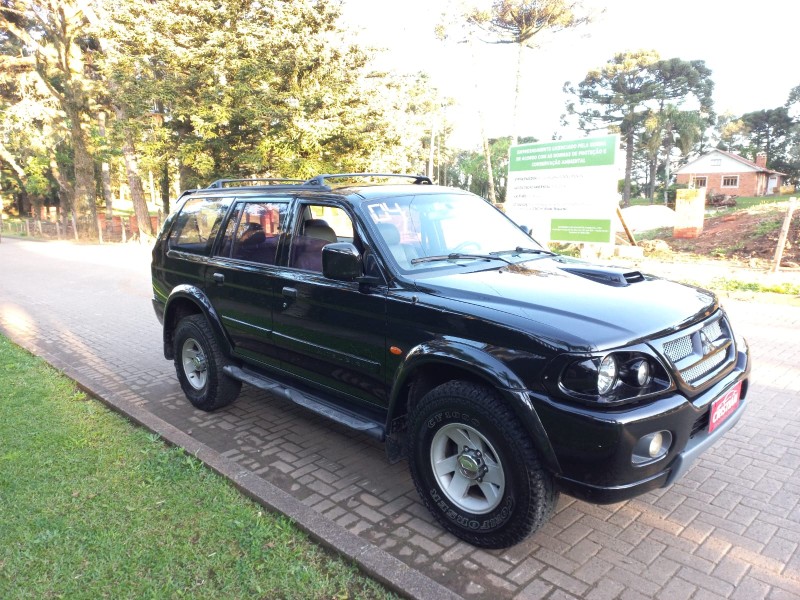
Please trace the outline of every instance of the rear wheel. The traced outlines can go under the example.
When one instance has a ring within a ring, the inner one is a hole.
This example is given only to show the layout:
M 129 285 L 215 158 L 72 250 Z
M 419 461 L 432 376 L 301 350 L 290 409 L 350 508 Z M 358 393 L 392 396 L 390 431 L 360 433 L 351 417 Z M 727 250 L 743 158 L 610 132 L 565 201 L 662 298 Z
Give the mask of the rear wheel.
M 242 383 L 227 376 L 223 370 L 227 362 L 205 317 L 201 315 L 192 315 L 181 320 L 176 328 L 174 336 L 174 362 L 178 378 L 185 395 L 196 408 L 206 411 L 212 411 L 232 403 L 238 396 Z
M 412 476 L 424 504 L 444 527 L 458 537 L 474 545 L 489 548 L 504 548 L 519 542 L 546 522 L 557 503 L 558 495 L 551 477 L 542 466 L 532 442 L 513 413 L 488 387 L 454 380 L 435 388 L 424 397 L 412 413 L 410 427 L 411 438 L 409 457 Z

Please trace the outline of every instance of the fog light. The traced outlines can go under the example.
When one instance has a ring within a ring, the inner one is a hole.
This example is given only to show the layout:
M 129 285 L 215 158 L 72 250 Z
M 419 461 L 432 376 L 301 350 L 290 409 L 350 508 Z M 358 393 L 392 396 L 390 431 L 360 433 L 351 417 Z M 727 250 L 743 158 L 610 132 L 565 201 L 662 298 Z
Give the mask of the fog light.
M 632 463 L 635 465 L 641 465 L 653 463 L 667 455 L 672 443 L 672 434 L 668 431 L 664 430 L 645 435 L 638 440 L 634 447 L 632 455 Z
M 663 436 L 661 432 L 658 432 L 652 436 L 648 449 L 649 456 L 654 458 L 658 456 L 661 452 L 663 445 Z

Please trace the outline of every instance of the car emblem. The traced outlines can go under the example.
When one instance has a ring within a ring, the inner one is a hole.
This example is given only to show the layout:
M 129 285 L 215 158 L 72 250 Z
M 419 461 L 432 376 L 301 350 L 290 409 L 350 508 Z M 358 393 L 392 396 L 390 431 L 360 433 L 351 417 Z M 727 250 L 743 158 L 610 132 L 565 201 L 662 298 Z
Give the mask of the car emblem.
M 703 357 L 711 353 L 713 349 L 713 343 L 705 332 L 701 330 L 700 334 L 700 338 L 702 349 Z

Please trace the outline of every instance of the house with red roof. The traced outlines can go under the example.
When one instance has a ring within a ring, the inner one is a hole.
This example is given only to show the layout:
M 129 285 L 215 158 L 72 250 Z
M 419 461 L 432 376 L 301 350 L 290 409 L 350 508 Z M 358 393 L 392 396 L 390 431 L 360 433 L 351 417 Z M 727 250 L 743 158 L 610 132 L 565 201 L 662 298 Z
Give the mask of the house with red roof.
M 706 187 L 709 195 L 721 194 L 748 197 L 769 195 L 778 192 L 785 182 L 787 175 L 766 167 L 767 155 L 761 152 L 756 155 L 754 162 L 733 153 L 715 149 L 699 157 L 676 171 L 676 182 L 694 188 Z

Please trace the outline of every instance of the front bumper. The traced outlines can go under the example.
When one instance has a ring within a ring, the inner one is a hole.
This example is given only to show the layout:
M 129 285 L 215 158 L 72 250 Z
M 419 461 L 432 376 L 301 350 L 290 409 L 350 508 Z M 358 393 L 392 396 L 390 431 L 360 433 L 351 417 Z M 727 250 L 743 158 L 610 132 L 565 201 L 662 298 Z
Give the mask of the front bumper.
M 549 400 L 533 399 L 536 410 L 548 435 L 558 466 L 554 476 L 561 490 L 577 498 L 599 504 L 619 502 L 671 484 L 684 475 L 696 459 L 736 425 L 747 406 L 746 399 L 750 366 L 747 348 L 737 353 L 737 361 L 734 369 L 718 382 L 690 401 L 680 394 L 675 393 L 644 406 L 612 411 L 559 406 Z M 663 430 L 670 431 L 673 439 L 669 451 L 661 459 L 645 465 L 635 465 L 632 460 L 633 448 L 643 435 Z M 706 423 L 712 402 L 742 382 L 739 406 L 710 434 Z

